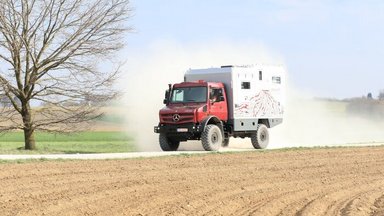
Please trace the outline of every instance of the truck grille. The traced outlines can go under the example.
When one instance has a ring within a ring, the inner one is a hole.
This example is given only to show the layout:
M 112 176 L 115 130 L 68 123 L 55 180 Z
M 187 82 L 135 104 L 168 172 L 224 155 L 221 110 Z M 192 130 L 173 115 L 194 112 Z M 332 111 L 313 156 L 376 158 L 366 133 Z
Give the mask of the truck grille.
M 177 114 L 175 115 L 179 115 L 175 118 L 174 114 L 162 114 L 160 118 L 161 118 L 160 121 L 162 123 L 173 124 L 177 124 L 184 123 L 193 122 L 194 118 L 194 117 L 193 113 L 189 114 Z

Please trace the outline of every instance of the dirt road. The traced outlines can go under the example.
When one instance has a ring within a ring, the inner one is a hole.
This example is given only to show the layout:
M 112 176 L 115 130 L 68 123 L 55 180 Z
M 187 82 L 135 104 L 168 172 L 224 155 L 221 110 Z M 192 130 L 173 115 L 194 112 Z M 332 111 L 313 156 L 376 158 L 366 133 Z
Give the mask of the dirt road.
M 360 148 L 343 148 L 280 150 L 256 152 L 228 153 L 139 159 L 86 161 L 50 161 L 21 164 L 0 164 L 0 215 L 7 215 L 384 215 L 384 147 L 362 147 Z

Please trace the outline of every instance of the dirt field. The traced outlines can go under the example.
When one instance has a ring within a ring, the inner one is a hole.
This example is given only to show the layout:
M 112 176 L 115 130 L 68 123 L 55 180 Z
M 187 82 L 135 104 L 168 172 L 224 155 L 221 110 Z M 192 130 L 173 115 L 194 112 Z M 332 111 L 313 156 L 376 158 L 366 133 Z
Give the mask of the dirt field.
M 363 147 L 358 148 L 305 149 L 293 150 L 278 150 L 262 152 L 232 153 L 138 159 L 94 161 L 50 161 L 21 164 L 0 164 L 0 215 L 7 215 L 384 215 L 384 147 Z

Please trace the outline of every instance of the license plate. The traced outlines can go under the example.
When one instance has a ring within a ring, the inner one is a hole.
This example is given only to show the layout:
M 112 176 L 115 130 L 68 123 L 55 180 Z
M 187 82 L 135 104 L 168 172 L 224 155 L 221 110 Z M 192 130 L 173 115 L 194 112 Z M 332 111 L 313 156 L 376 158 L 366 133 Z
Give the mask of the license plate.
M 177 128 L 177 132 L 188 132 L 188 128 Z

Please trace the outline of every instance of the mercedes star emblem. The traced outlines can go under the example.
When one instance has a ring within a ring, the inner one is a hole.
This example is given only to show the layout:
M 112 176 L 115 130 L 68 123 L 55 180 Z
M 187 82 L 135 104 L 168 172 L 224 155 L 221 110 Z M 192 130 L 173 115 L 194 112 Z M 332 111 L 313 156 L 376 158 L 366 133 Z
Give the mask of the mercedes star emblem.
M 176 122 L 180 120 L 180 115 L 178 114 L 174 114 L 172 118 L 174 122 Z

